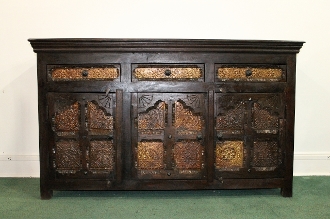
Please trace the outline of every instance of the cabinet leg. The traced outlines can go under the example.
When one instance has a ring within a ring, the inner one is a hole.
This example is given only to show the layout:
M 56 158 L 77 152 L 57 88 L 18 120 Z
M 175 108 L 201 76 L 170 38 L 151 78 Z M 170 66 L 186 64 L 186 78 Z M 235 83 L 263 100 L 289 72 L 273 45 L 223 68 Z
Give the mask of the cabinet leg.
M 53 190 L 45 189 L 41 189 L 41 199 L 43 200 L 47 200 L 52 198 L 53 194 Z
M 282 187 L 281 190 L 281 195 L 284 197 L 292 197 L 292 187 Z

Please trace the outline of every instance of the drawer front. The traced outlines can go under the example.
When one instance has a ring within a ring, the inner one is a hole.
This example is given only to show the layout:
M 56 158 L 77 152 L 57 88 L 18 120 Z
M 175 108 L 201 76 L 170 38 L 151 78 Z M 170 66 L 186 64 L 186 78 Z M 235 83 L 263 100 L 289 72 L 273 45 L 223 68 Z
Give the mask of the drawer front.
M 217 71 L 217 79 L 220 81 L 244 81 L 271 82 L 284 81 L 285 79 L 285 71 L 283 66 L 231 66 L 221 65 L 216 67 Z
M 133 80 L 185 80 L 189 80 L 189 81 L 193 80 L 202 81 L 203 79 L 203 67 L 199 65 L 198 67 L 197 65 L 191 66 L 166 65 L 162 66 L 133 66 Z
M 119 78 L 119 67 L 113 66 L 88 67 L 71 67 L 55 66 L 51 67 L 50 66 L 49 75 L 49 79 L 52 81 L 73 81 L 94 80 L 113 80 Z

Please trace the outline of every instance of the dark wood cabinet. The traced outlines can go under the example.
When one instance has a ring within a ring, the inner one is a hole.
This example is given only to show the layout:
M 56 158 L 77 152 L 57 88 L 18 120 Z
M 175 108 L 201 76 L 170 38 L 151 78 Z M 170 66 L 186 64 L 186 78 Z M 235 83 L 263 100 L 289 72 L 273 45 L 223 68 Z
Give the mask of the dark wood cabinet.
M 283 196 L 288 197 L 292 196 L 295 94 L 296 56 L 304 42 L 279 41 L 215 40 L 137 39 L 29 39 L 37 57 L 39 123 L 40 175 L 41 199 L 50 199 L 54 190 L 162 190 L 280 188 Z

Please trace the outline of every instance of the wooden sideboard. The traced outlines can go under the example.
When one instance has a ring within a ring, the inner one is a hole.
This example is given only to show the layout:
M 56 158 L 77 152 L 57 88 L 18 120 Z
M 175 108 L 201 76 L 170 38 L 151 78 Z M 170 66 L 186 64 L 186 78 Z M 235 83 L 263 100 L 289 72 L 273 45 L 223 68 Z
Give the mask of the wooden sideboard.
M 283 196 L 292 197 L 295 99 L 296 56 L 304 42 L 281 41 L 154 39 L 29 39 L 37 58 L 40 159 L 40 177 L 41 199 L 50 199 L 54 190 L 174 190 L 280 188 Z

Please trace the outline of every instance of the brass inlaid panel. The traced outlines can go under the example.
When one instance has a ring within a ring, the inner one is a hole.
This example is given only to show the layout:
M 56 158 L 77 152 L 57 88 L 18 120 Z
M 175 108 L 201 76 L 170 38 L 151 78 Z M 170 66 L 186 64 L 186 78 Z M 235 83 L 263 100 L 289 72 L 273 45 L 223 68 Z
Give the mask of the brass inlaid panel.
M 181 141 L 176 143 L 175 142 L 173 151 L 174 155 L 175 167 L 179 169 L 201 169 L 202 167 L 202 158 L 203 153 L 202 146 L 199 142 L 195 141 Z
M 279 118 L 276 116 L 270 114 L 270 112 L 264 109 L 262 109 L 260 105 L 256 103 L 255 103 L 253 107 L 253 128 L 259 133 L 277 133 L 277 131 L 279 127 Z
M 90 169 L 109 170 L 113 170 L 115 165 L 114 155 L 115 153 L 114 146 L 112 142 L 113 141 L 102 141 L 100 140 L 96 141 L 96 140 L 90 142 Z
M 278 132 L 279 126 L 279 120 L 281 117 L 281 112 L 284 109 L 280 107 L 281 105 L 280 97 L 276 95 L 274 95 L 264 98 L 260 98 L 257 102 L 253 103 L 252 108 L 252 126 L 258 134 L 259 133 L 271 133 L 275 134 Z
M 278 68 L 261 68 L 239 67 L 221 67 L 219 68 L 218 69 L 217 76 L 220 80 L 225 81 L 229 80 L 242 81 L 278 81 L 282 80 L 282 69 Z
M 148 109 L 146 113 L 139 113 L 138 116 L 138 129 L 141 130 L 156 130 L 163 129 L 165 128 L 166 106 L 165 102 L 159 102 L 157 106 L 156 104 L 156 107 L 152 107 L 151 109 Z
M 244 102 L 238 102 L 234 107 L 233 105 L 233 109 L 230 109 L 223 114 L 222 115 L 218 115 L 216 119 L 216 129 L 218 129 L 223 130 L 221 129 L 228 130 L 241 130 L 243 129 L 245 110 L 246 112 L 246 107 Z M 226 102 L 225 99 L 222 101 Z
M 271 171 L 275 169 L 281 162 L 281 160 L 280 155 L 279 157 L 280 151 L 278 145 L 278 143 L 274 141 L 262 141 L 260 142 L 254 142 L 253 146 L 252 165 L 257 171 Z
M 51 76 L 52 80 L 57 81 L 62 81 L 83 80 L 111 80 L 115 79 L 119 77 L 119 71 L 118 69 L 114 67 L 110 67 L 80 68 L 67 68 L 63 67 L 65 68 L 56 68 L 51 71 Z
M 157 67 L 144 67 L 142 68 L 135 68 L 134 73 L 135 78 L 140 79 L 138 80 L 145 79 L 151 80 L 164 79 L 176 79 L 178 80 L 183 79 L 194 80 L 202 78 L 202 69 L 197 67 L 179 67 L 175 68 Z
M 78 131 L 79 129 L 79 117 L 80 112 L 79 107 L 80 106 L 78 102 L 75 102 L 75 103 L 69 106 L 65 107 L 58 112 L 55 113 L 54 122 L 54 128 L 56 132 L 59 131 L 59 132 L 63 131 L 65 132 L 74 131 Z
M 87 105 L 87 116 L 88 130 L 93 132 L 94 133 L 104 134 L 108 133 L 113 130 L 113 116 L 107 115 L 106 114 L 104 110 L 94 103 L 92 102 L 88 102 Z
M 163 143 L 161 142 L 138 142 L 137 151 L 137 169 L 141 170 L 142 169 L 162 169 L 164 166 L 164 150 Z
M 203 125 L 203 121 L 201 116 L 197 115 L 193 115 L 195 114 L 189 109 L 184 107 L 184 106 L 180 101 L 176 101 L 175 103 L 174 116 L 174 127 L 178 129 L 182 129 L 189 130 L 198 131 L 202 130 Z
M 221 142 L 217 142 L 215 152 L 215 165 L 216 169 L 223 170 L 235 170 L 239 168 L 243 167 L 244 151 L 243 146 L 244 148 L 244 144 L 243 141 L 225 141 Z
M 82 168 L 81 159 L 82 154 L 78 142 L 73 140 L 63 140 L 56 142 L 56 151 L 55 149 L 56 155 L 56 170 L 59 172 L 67 172 L 74 173 Z

